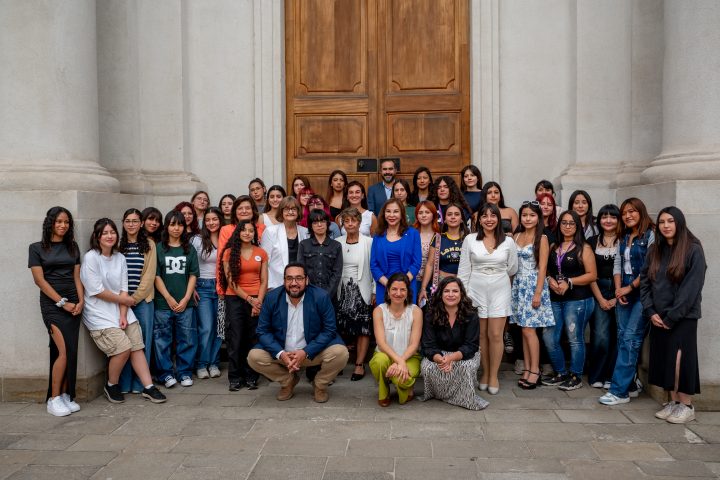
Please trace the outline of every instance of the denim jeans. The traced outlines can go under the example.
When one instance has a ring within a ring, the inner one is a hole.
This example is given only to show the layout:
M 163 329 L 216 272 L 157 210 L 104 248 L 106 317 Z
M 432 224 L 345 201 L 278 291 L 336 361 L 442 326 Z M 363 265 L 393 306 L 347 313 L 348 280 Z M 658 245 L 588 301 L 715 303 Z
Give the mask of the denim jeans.
M 589 324 L 591 332 L 590 339 L 590 351 L 587 365 L 589 383 L 611 381 L 617 355 L 617 325 L 615 308 L 604 311 L 596 301 L 593 314 Z M 615 298 L 613 279 L 602 278 L 597 280 L 597 284 L 604 298 L 608 300 Z
M 145 345 L 144 352 L 149 366 L 153 348 L 154 303 L 143 301 L 131 309 L 137 318 L 142 331 L 143 342 Z M 133 370 L 130 359 L 128 360 L 121 373 L 119 380 L 119 385 L 122 392 L 131 392 L 129 391 L 141 392 L 144 388 L 140 380 Z
M 198 346 L 197 350 L 196 369 L 200 369 L 219 365 L 220 357 L 221 340 L 217 334 L 218 295 L 216 289 L 216 279 L 197 279 L 196 290 L 199 296 L 198 306 L 196 307 Z
M 555 321 L 555 325 L 551 327 L 544 327 L 543 338 L 554 369 L 557 373 L 567 373 L 564 354 L 560 342 L 563 330 L 565 331 L 569 341 L 571 357 L 570 362 L 570 371 L 579 377 L 582 375 L 585 358 L 584 330 L 593 311 L 595 300 L 591 296 L 587 299 L 551 302 Z
M 610 393 L 622 398 L 628 397 L 637 368 L 637 363 L 642 344 L 650 322 L 643 314 L 642 304 L 638 299 L 625 305 L 618 303 L 616 307 L 617 325 L 617 358 L 611 382 Z
M 163 382 L 169 377 L 174 376 L 172 357 L 171 353 L 174 333 L 176 342 L 176 350 L 175 367 L 177 371 L 177 377 L 181 378 L 186 376 L 192 378 L 192 370 L 194 366 L 197 347 L 197 326 L 194 319 L 194 308 L 188 307 L 182 312 L 176 313 L 171 310 L 156 310 L 154 328 L 153 332 L 156 363 L 158 370 L 158 378 Z

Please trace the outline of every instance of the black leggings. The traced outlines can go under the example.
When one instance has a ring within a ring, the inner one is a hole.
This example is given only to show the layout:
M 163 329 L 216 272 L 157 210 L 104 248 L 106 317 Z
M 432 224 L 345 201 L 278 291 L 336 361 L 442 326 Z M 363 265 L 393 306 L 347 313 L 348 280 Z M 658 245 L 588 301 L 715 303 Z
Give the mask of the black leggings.
M 236 296 L 226 296 L 226 329 L 225 336 L 228 359 L 228 380 L 232 383 L 244 380 L 257 380 L 259 376 L 248 364 L 247 359 L 249 352 L 256 342 L 256 332 L 258 317 L 251 316 L 252 307 L 248 302 Z

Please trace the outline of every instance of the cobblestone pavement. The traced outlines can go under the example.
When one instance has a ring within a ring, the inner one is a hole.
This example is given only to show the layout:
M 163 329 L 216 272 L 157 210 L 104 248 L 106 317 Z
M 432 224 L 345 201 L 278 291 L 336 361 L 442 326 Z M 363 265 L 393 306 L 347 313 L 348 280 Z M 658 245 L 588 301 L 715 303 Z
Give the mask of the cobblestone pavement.
M 330 401 L 322 405 L 312 402 L 312 387 L 303 379 L 290 402 L 275 401 L 278 386 L 262 382 L 259 390 L 228 393 L 226 378 L 199 380 L 190 389 L 177 386 L 167 392 L 169 403 L 156 406 L 132 394 L 123 405 L 110 405 L 103 397 L 82 405 L 82 411 L 61 419 L 46 414 L 44 404 L 0 403 L 0 478 L 21 479 L 234 479 L 415 479 L 554 479 L 611 480 L 655 478 L 718 478 L 720 474 L 720 412 L 697 412 L 697 422 L 676 426 L 653 418 L 660 405 L 645 395 L 619 407 L 605 407 L 596 403 L 600 391 L 589 387 L 567 393 L 548 387 L 526 392 L 515 386 L 517 377 L 510 371 L 504 371 L 499 395 L 486 397 L 491 403 L 485 411 L 473 412 L 435 401 L 382 408 L 377 405 L 376 387 L 369 373 L 361 382 L 349 382 L 350 366 L 330 389 Z

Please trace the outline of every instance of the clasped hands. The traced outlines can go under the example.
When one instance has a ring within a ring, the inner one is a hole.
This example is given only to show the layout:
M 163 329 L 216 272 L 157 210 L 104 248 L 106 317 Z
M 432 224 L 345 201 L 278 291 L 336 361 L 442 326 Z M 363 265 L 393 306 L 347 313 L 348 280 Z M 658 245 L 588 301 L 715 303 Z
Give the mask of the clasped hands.
M 280 355 L 280 359 L 283 364 L 287 367 L 289 372 L 293 373 L 299 371 L 302 365 L 303 361 L 307 358 L 307 353 L 302 349 L 289 352 L 284 352 Z
M 385 377 L 389 378 L 398 377 L 400 381 L 405 382 L 410 378 L 410 374 L 406 363 L 404 362 L 401 363 L 395 362 L 388 368 L 386 372 Z
M 445 373 L 451 373 L 454 361 L 450 357 L 451 354 L 449 353 L 445 355 L 435 354 L 433 360 L 437 365 L 440 370 Z
M 658 314 L 655 314 L 650 317 L 650 320 L 654 326 L 668 330 L 671 329 L 666 325 L 665 325 L 661 318 Z

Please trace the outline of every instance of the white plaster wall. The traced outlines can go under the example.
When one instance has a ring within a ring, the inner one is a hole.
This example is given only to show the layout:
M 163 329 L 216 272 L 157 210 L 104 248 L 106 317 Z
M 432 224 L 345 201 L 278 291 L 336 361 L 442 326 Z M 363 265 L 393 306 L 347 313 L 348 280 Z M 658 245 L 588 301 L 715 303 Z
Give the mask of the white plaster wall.
M 185 111 L 186 153 L 190 170 L 208 185 L 211 203 L 215 205 L 224 193 L 246 194 L 249 181 L 263 173 L 256 171 L 255 154 L 255 125 L 262 120 L 255 115 L 255 69 L 257 65 L 254 59 L 254 2 L 250 0 L 219 0 L 211 2 L 183 2 L 185 54 L 183 68 L 185 95 Z
M 522 0 L 503 0 L 499 5 L 500 119 L 499 123 L 500 145 L 500 178 L 483 178 L 501 182 L 507 205 L 517 208 L 521 202 L 534 196 L 534 186 L 541 178 L 554 179 L 572 161 L 574 149 L 575 100 L 575 2 L 567 0 L 549 0 L 541 2 L 530 2 Z

